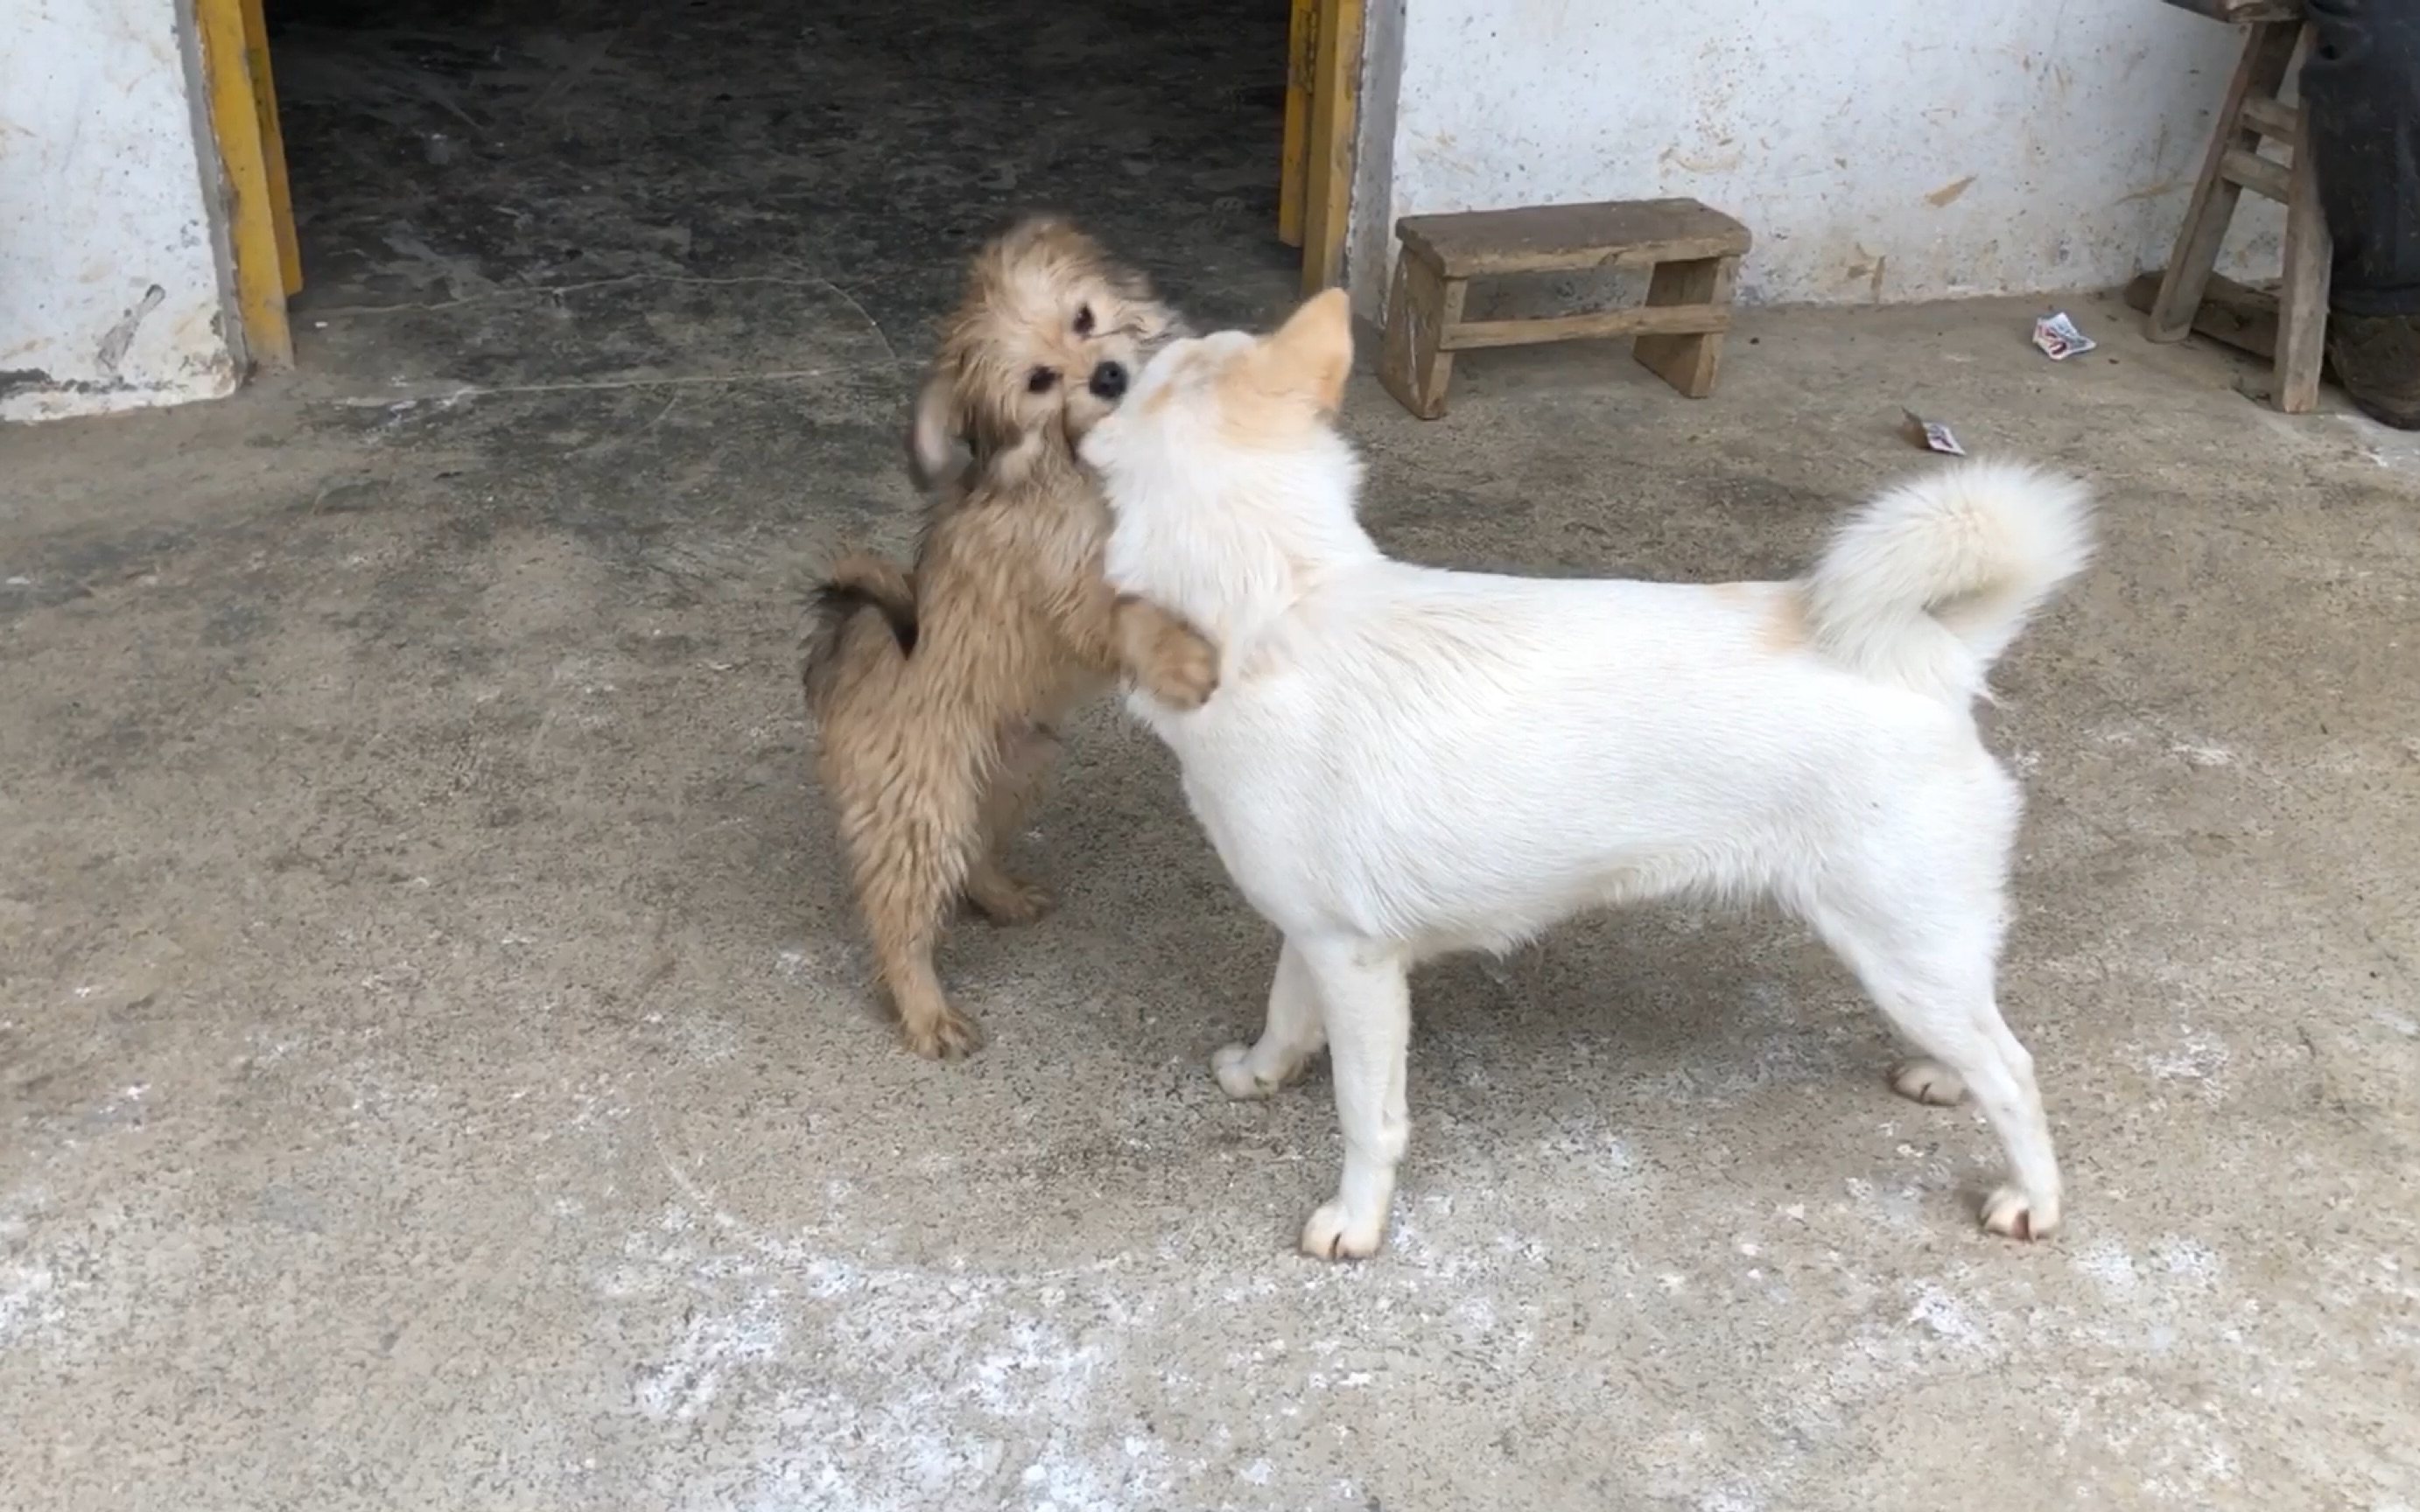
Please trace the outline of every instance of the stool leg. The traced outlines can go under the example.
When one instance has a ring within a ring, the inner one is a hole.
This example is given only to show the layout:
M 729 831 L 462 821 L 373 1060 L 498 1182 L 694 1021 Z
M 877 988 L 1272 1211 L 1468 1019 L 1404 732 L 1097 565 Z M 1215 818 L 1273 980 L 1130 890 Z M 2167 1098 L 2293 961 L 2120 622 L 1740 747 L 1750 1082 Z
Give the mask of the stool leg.
M 1703 398 L 1714 389 L 1724 335 L 1716 332 L 1698 334 L 1642 335 L 1634 340 L 1634 357 L 1687 397 Z M 1652 271 L 1645 304 L 1649 307 L 1704 306 L 1714 310 L 1729 309 L 1738 260 L 1736 256 L 1658 263 Z
M 2318 197 L 2317 177 L 2308 148 L 2307 107 L 2299 107 L 2305 120 L 2298 122 L 2292 152 L 2284 255 L 2284 274 L 2278 296 L 2279 328 L 2273 385 L 2276 409 L 2289 414 L 2308 413 L 2316 408 L 2322 371 L 2333 245 Z
M 2301 31 L 2300 22 L 2255 24 L 2217 116 L 2210 146 L 2145 330 L 2149 341 L 2175 342 L 2188 334 L 2205 292 L 2242 189 L 2221 171 L 2229 149 L 2257 151 L 2258 133 L 2242 123 L 2242 111 L 2248 98 L 2274 98 L 2284 79 Z
M 1437 270 L 1407 252 L 1400 254 L 1388 297 L 1379 374 L 1383 385 L 1417 418 L 1431 420 L 1442 417 L 1454 357 L 1441 346 L 1446 332 L 1460 319 L 1466 285 L 1465 281 L 1445 279 Z

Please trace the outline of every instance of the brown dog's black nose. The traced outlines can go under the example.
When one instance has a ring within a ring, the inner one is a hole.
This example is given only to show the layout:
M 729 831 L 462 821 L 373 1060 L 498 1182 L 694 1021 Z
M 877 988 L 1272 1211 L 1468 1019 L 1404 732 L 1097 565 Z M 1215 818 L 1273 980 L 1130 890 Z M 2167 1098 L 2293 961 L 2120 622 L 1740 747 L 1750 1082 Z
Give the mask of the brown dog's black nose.
M 1114 402 L 1122 397 L 1128 386 L 1128 375 L 1123 364 L 1113 362 L 1104 362 L 1094 368 L 1088 387 L 1092 394 L 1105 401 Z

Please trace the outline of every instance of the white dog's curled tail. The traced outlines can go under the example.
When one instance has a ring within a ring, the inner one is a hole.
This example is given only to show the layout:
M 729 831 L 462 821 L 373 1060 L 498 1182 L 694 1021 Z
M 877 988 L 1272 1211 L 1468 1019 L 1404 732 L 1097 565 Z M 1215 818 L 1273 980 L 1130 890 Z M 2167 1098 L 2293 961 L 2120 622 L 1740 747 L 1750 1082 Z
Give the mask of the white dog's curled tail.
M 1985 676 L 2034 613 L 2092 555 L 2091 498 L 2082 484 L 2019 463 L 1972 458 L 1893 486 L 1845 520 L 1806 583 L 1807 609 L 1814 644 L 1823 654 L 1860 673 L 1962 703 L 1986 694 Z

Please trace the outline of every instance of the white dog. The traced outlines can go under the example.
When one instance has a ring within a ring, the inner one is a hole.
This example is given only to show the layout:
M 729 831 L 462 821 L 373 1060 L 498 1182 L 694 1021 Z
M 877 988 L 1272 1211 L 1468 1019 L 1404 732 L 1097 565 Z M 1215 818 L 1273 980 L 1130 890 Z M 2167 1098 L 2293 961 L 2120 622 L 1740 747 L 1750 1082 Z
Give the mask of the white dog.
M 1848 521 L 1809 576 L 1794 582 L 1678 585 L 1623 580 L 1544 580 L 1447 571 L 1388 560 L 1356 521 L 1358 456 L 1330 424 L 1353 356 L 1347 303 L 1335 291 L 1311 300 L 1265 340 L 1232 331 L 1171 346 L 1080 447 L 1105 482 L 1115 522 L 1106 562 L 1111 582 L 1188 618 L 1222 649 L 1219 691 L 1196 713 L 1130 699 L 1180 761 L 1188 801 L 1237 886 L 1285 934 L 1259 1042 L 1219 1050 L 1213 1069 L 1230 1096 L 1266 1097 L 1328 1044 L 1346 1152 L 1339 1192 L 1306 1223 L 1301 1246 L 1325 1257 L 1370 1256 L 1381 1244 L 1406 1136 L 1407 969 L 1444 951 L 1507 949 L 1587 908 L 1666 896 L 1771 897 L 1816 928 L 1923 1054 L 1894 1075 L 1900 1092 L 1924 1102 L 1953 1102 L 1971 1088 L 2002 1143 L 2013 1179 L 1984 1205 L 1985 1227 L 2020 1240 L 2048 1235 L 2060 1221 L 2060 1180 L 2031 1060 L 1997 1011 L 1993 981 L 2020 790 L 1980 742 L 1970 713 L 1988 669 L 2046 597 L 2089 558 L 2088 500 L 2082 487 L 2011 465 L 1960 464 L 1884 494 Z

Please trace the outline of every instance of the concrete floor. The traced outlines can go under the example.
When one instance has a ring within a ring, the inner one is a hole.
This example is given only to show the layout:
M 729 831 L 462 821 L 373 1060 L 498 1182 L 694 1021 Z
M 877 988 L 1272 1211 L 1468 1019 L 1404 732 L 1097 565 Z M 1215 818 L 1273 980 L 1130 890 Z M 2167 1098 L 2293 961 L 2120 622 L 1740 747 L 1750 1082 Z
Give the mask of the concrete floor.
M 1448 963 L 1419 980 L 1412 1149 L 1391 1249 L 1345 1269 L 1289 1250 L 1338 1153 L 1325 1074 L 1267 1106 L 1226 1103 L 1203 1059 L 1255 1021 L 1274 948 L 1188 823 L 1166 755 L 1106 706 L 1090 711 L 1025 856 L 1063 906 L 1030 930 L 959 929 L 943 968 L 993 1042 L 965 1065 L 913 1061 L 876 1016 L 807 764 L 793 659 L 802 586 L 845 538 L 903 547 L 914 522 L 897 440 L 917 362 L 968 239 L 1030 200 L 1081 208 L 1207 321 L 1264 319 L 1284 307 L 1264 41 L 1238 22 L 1216 56 L 1150 40 L 1146 8 L 964 43 L 924 22 L 775 49 L 745 6 L 521 23 L 462 10 L 446 35 L 296 30 L 279 54 L 315 284 L 301 305 L 305 373 L 205 409 L 0 433 L 0 1504 L 12 1508 L 1472 1508 L 2412 1507 L 2420 1504 L 2420 446 L 2336 414 L 2288 422 L 2245 400 L 2224 356 L 2144 346 L 2114 301 L 2076 307 L 2103 351 L 2055 367 L 2026 347 L 2027 305 L 1745 317 L 1714 399 L 1683 402 L 1611 347 L 1469 360 L 1446 421 L 1419 425 L 1362 378 L 1348 415 L 1373 459 L 1372 523 L 1403 554 L 1457 563 L 1707 579 L 1791 571 L 1839 507 L 1922 459 L 1894 435 L 1901 406 L 2091 476 L 2108 498 L 2104 559 L 2007 662 L 1988 728 L 2032 795 L 2003 1001 L 2039 1059 L 2071 1181 L 2071 1229 L 2029 1249 L 1981 1236 L 1971 1212 L 1995 1155 L 1977 1118 L 1893 1099 L 1883 1027 L 1819 948 L 1775 919 L 1652 910 L 1575 924 L 1511 961 Z M 1085 61 L 1160 48 L 1140 85 Z M 1030 89 L 959 120 L 952 91 Z

